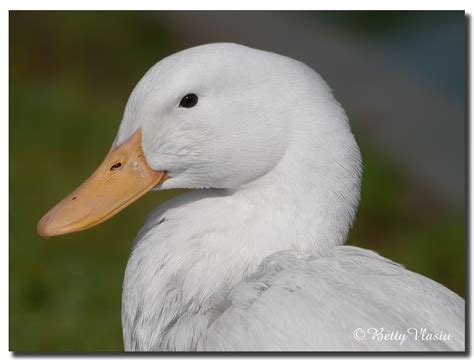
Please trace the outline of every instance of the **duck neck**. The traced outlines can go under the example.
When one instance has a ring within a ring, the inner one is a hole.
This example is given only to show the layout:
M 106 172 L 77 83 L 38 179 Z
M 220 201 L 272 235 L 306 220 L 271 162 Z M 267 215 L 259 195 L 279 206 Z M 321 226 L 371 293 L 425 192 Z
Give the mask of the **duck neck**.
M 293 136 L 292 142 L 276 167 L 262 177 L 231 191 L 233 197 L 244 201 L 261 224 L 255 232 L 264 243 L 272 243 L 274 249 L 282 250 L 290 249 L 314 254 L 323 249 L 334 247 L 344 243 L 354 219 L 360 196 L 361 163 L 359 150 L 350 129 L 345 133 L 338 130 L 337 138 L 327 134 L 328 142 L 316 146 L 313 137 L 307 136 L 315 132 L 303 132 Z M 265 232 L 269 234 L 265 240 Z
M 197 338 L 183 338 L 181 334 L 199 336 L 208 324 L 206 311 L 212 311 L 212 306 L 221 300 L 233 285 L 245 279 L 256 270 L 264 258 L 279 251 L 288 250 L 315 254 L 322 250 L 342 244 L 345 240 L 353 219 L 359 198 L 360 168 L 360 157 L 357 146 L 348 127 L 323 135 L 324 142 L 316 144 L 309 135 L 318 134 L 313 130 L 292 134 L 289 147 L 275 167 L 261 177 L 237 188 L 224 190 L 199 190 L 182 195 L 159 208 L 149 219 L 137 238 L 127 266 L 124 283 L 122 316 L 126 349 L 192 349 Z M 315 123 L 307 122 L 308 127 Z

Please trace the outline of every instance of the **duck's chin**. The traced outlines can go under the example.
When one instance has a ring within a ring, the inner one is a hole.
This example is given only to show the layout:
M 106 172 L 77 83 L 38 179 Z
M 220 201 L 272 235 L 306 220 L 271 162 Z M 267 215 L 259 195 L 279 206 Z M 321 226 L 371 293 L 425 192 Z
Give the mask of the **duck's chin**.
M 162 182 L 150 190 L 153 191 L 168 190 L 175 189 L 180 189 L 193 188 L 188 186 L 189 182 L 190 181 L 186 180 L 185 169 L 181 170 L 176 170 L 165 168 L 163 169 L 167 169 L 166 174 L 167 172 L 167 179 Z
M 151 189 L 150 191 L 177 190 L 175 189 L 186 190 L 227 190 L 232 188 L 223 186 L 216 184 L 204 182 L 199 182 L 194 179 L 189 179 L 183 175 L 184 176 L 179 175 L 175 177 L 169 177 L 163 182 Z

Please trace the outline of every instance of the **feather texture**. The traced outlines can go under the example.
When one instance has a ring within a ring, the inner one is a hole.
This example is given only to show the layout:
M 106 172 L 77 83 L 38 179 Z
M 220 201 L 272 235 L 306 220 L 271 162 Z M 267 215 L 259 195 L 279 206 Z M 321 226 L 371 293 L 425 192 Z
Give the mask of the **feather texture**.
M 409 271 L 371 251 L 342 245 L 353 222 L 360 196 L 361 156 L 344 111 L 323 79 L 306 65 L 286 57 L 233 44 L 209 44 L 177 53 L 159 62 L 141 80 L 130 97 L 115 143 L 120 144 L 138 128 L 142 128 L 144 156 L 152 169 L 168 171 L 169 177 L 157 189 L 183 188 L 198 189 L 173 199 L 154 211 L 134 241 L 124 278 L 122 313 L 125 349 L 138 351 L 260 351 L 307 350 L 330 351 L 363 350 L 464 350 L 464 300 L 434 281 Z M 195 93 L 200 99 L 194 108 L 178 108 L 180 98 L 189 93 Z

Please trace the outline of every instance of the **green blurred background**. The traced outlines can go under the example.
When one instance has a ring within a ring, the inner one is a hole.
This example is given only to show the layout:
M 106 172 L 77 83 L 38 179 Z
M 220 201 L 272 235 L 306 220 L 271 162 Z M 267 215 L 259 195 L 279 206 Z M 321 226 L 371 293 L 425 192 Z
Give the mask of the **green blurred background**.
M 106 223 L 81 233 L 45 240 L 36 235 L 36 223 L 43 214 L 94 170 L 108 150 L 114 137 L 127 99 L 134 86 L 147 69 L 161 58 L 173 52 L 202 41 L 197 35 L 199 28 L 179 19 L 170 21 L 177 14 L 149 12 L 10 12 L 10 121 L 9 125 L 10 169 L 10 351 L 119 351 L 123 349 L 120 316 L 122 279 L 131 243 L 149 211 L 178 192 L 155 192 L 149 194 Z M 348 243 L 374 250 L 442 283 L 463 297 L 465 277 L 465 212 L 463 202 L 452 203 L 441 197 L 380 150 L 380 146 L 374 145 L 356 120 L 366 115 L 348 111 L 363 154 L 364 170 L 361 206 Z M 415 29 L 420 13 L 349 13 L 306 14 L 305 21 L 318 21 L 322 17 L 336 28 L 348 29 L 362 39 L 382 38 L 393 29 Z M 458 99 L 464 102 L 464 89 Z M 456 186 L 464 190 L 464 183 Z

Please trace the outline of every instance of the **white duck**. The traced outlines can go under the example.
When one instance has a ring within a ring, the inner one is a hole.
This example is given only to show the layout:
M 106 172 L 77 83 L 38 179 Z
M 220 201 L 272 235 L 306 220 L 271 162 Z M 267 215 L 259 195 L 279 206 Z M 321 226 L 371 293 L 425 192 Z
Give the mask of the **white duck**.
M 180 196 L 162 205 L 152 213 L 135 240 L 125 273 L 122 315 L 125 349 L 132 351 L 184 350 L 256 351 L 289 350 L 341 351 L 352 350 L 464 350 L 464 300 L 438 283 L 367 250 L 343 245 L 355 216 L 360 194 L 361 158 L 344 111 L 323 79 L 306 65 L 287 57 L 234 44 L 210 44 L 182 51 L 164 59 L 151 68 L 135 88 L 128 102 L 114 145 L 101 166 L 87 181 L 49 212 L 38 224 L 39 234 L 48 237 L 83 230 L 104 221 L 149 190 L 178 188 L 199 189 Z

